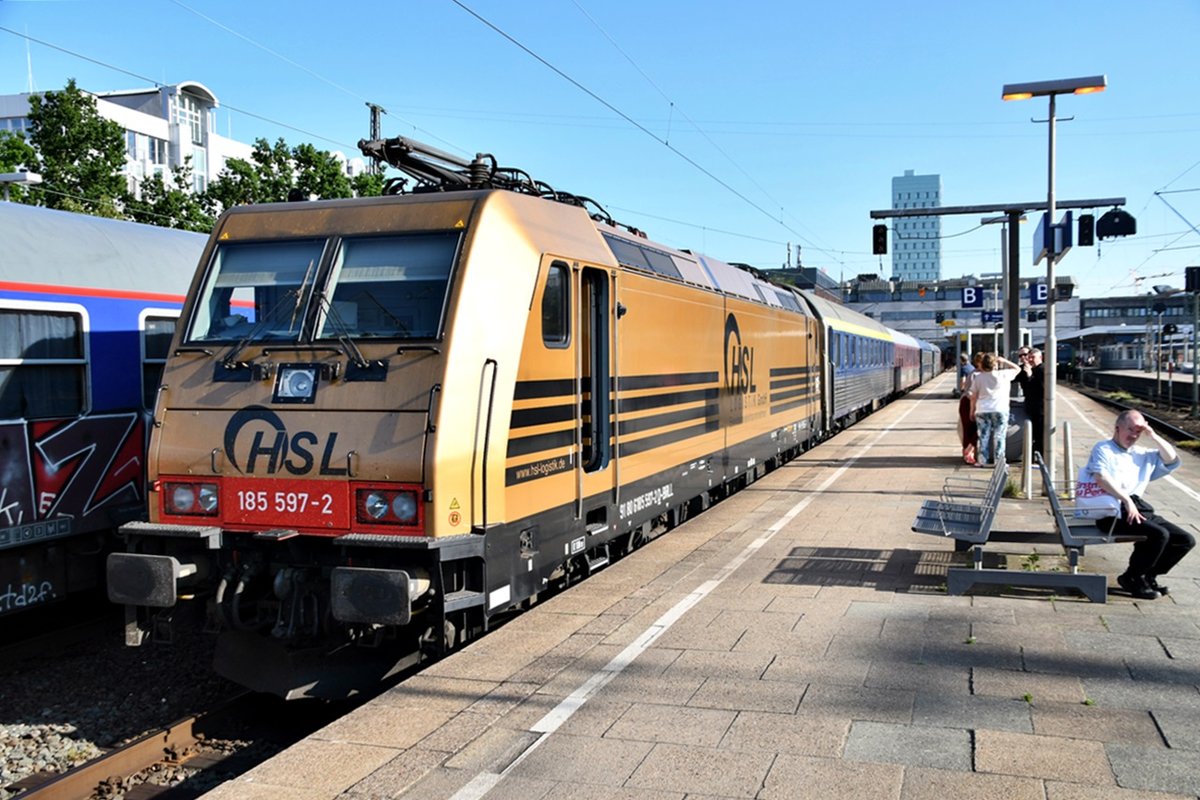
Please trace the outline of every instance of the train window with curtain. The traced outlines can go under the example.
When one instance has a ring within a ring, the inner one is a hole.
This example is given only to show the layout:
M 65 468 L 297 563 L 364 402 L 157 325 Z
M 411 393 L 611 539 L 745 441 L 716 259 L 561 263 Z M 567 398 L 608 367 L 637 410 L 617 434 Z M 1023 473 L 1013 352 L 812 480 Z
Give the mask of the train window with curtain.
M 440 337 L 452 270 L 461 240 L 460 231 L 344 239 L 335 257 L 329 281 L 331 301 L 321 314 L 316 338 L 333 338 L 345 334 L 357 337 L 432 339 Z
M 82 314 L 57 310 L 6 307 L 0 309 L 0 419 L 33 419 L 77 416 L 85 410 L 85 384 L 86 362 L 84 354 Z
M 143 320 L 142 331 L 142 393 L 144 410 L 152 411 L 155 405 L 157 390 L 160 383 L 177 323 L 177 319 L 173 317 L 147 315 Z
M 551 348 L 564 348 L 570 343 L 570 274 L 568 265 L 559 261 L 552 263 L 548 270 L 541 306 L 542 336 L 544 344 Z

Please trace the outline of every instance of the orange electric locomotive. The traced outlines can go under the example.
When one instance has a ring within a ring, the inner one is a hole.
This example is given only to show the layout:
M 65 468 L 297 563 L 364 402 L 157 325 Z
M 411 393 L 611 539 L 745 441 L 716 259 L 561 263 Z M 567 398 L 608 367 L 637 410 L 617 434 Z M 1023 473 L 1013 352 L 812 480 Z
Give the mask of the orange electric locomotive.
M 588 199 L 561 194 L 483 155 L 468 163 L 407 140 L 362 142 L 363 149 L 416 177 L 414 190 L 377 198 L 239 207 L 226 212 L 214 231 L 192 284 L 159 391 L 150 446 L 150 520 L 123 526 L 126 548 L 108 561 L 109 598 L 127 606 L 127 643 L 165 637 L 173 618 L 190 604 L 203 607 L 219 630 L 216 669 L 245 686 L 290 697 L 346 695 L 422 658 L 434 658 L 486 632 L 490 620 L 591 572 L 808 447 L 828 426 L 822 418 L 823 342 L 831 335 L 804 294 L 720 261 L 662 246 L 614 223 Z M 872 332 L 881 361 L 891 357 L 884 334 Z

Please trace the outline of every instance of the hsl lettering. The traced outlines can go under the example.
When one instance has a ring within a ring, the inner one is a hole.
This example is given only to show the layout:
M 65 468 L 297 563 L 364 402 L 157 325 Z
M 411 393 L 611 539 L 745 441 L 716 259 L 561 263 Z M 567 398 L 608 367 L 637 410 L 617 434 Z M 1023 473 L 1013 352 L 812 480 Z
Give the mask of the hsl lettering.
M 224 432 L 224 452 L 229 463 L 242 474 L 264 474 L 273 475 L 283 471 L 293 475 L 304 475 L 312 472 L 317 451 L 322 455 L 318 472 L 321 475 L 346 475 L 349 468 L 332 466 L 338 433 L 332 431 L 323 443 L 317 434 L 304 430 L 289 434 L 283 421 L 273 410 L 259 406 L 251 406 L 240 410 L 231 417 Z M 237 445 L 243 429 L 255 423 L 243 463 L 238 457 Z

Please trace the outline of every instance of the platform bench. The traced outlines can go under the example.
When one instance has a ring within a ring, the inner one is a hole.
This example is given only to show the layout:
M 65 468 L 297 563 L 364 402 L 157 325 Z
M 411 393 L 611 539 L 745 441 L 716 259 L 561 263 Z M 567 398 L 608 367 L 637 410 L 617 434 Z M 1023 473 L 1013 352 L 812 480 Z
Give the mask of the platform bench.
M 971 568 L 951 567 L 947 572 L 947 594 L 960 595 L 979 584 L 1070 589 L 1079 590 L 1090 602 L 1105 603 L 1107 598 L 1107 575 L 1079 572 L 1079 559 L 1087 546 L 1135 540 L 1125 537 L 1118 538 L 1106 535 L 1095 527 L 1091 519 L 1076 518 L 1073 507 L 1064 503 L 1043 462 L 1035 457 L 1054 521 L 1055 531 L 997 531 L 991 526 L 1006 480 L 997 480 L 997 470 L 977 503 L 964 502 L 962 490 L 952 486 L 944 487 L 942 501 L 925 501 L 913 526 L 913 531 L 942 534 L 968 543 L 973 555 Z M 988 541 L 1031 544 L 1059 544 L 1068 555 L 1069 572 L 983 568 L 983 547 Z
M 925 500 L 911 526 L 914 532 L 945 536 L 967 545 L 980 546 L 988 541 L 997 509 L 1007 483 L 1008 467 L 1005 462 L 996 463 L 988 481 L 969 478 L 947 477 L 944 482 L 940 500 Z

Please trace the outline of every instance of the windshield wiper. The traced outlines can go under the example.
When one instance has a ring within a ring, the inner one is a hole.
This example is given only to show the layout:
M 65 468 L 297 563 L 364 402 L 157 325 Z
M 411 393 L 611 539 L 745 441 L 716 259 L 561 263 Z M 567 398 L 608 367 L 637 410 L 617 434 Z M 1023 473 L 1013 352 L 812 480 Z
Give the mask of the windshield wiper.
M 222 365 L 227 369 L 235 369 L 238 365 L 236 358 L 249 344 L 253 340 L 273 322 L 284 305 L 296 295 L 298 301 L 302 286 L 283 294 L 273 307 L 260 319 L 253 326 L 239 341 L 234 344 L 222 360 Z
M 326 310 L 327 318 L 332 321 L 338 330 L 336 340 L 342 348 L 343 353 L 359 368 L 366 369 L 369 365 L 361 351 L 357 346 L 352 338 L 347 325 L 343 321 L 325 292 L 321 291 L 319 295 L 320 302 Z

